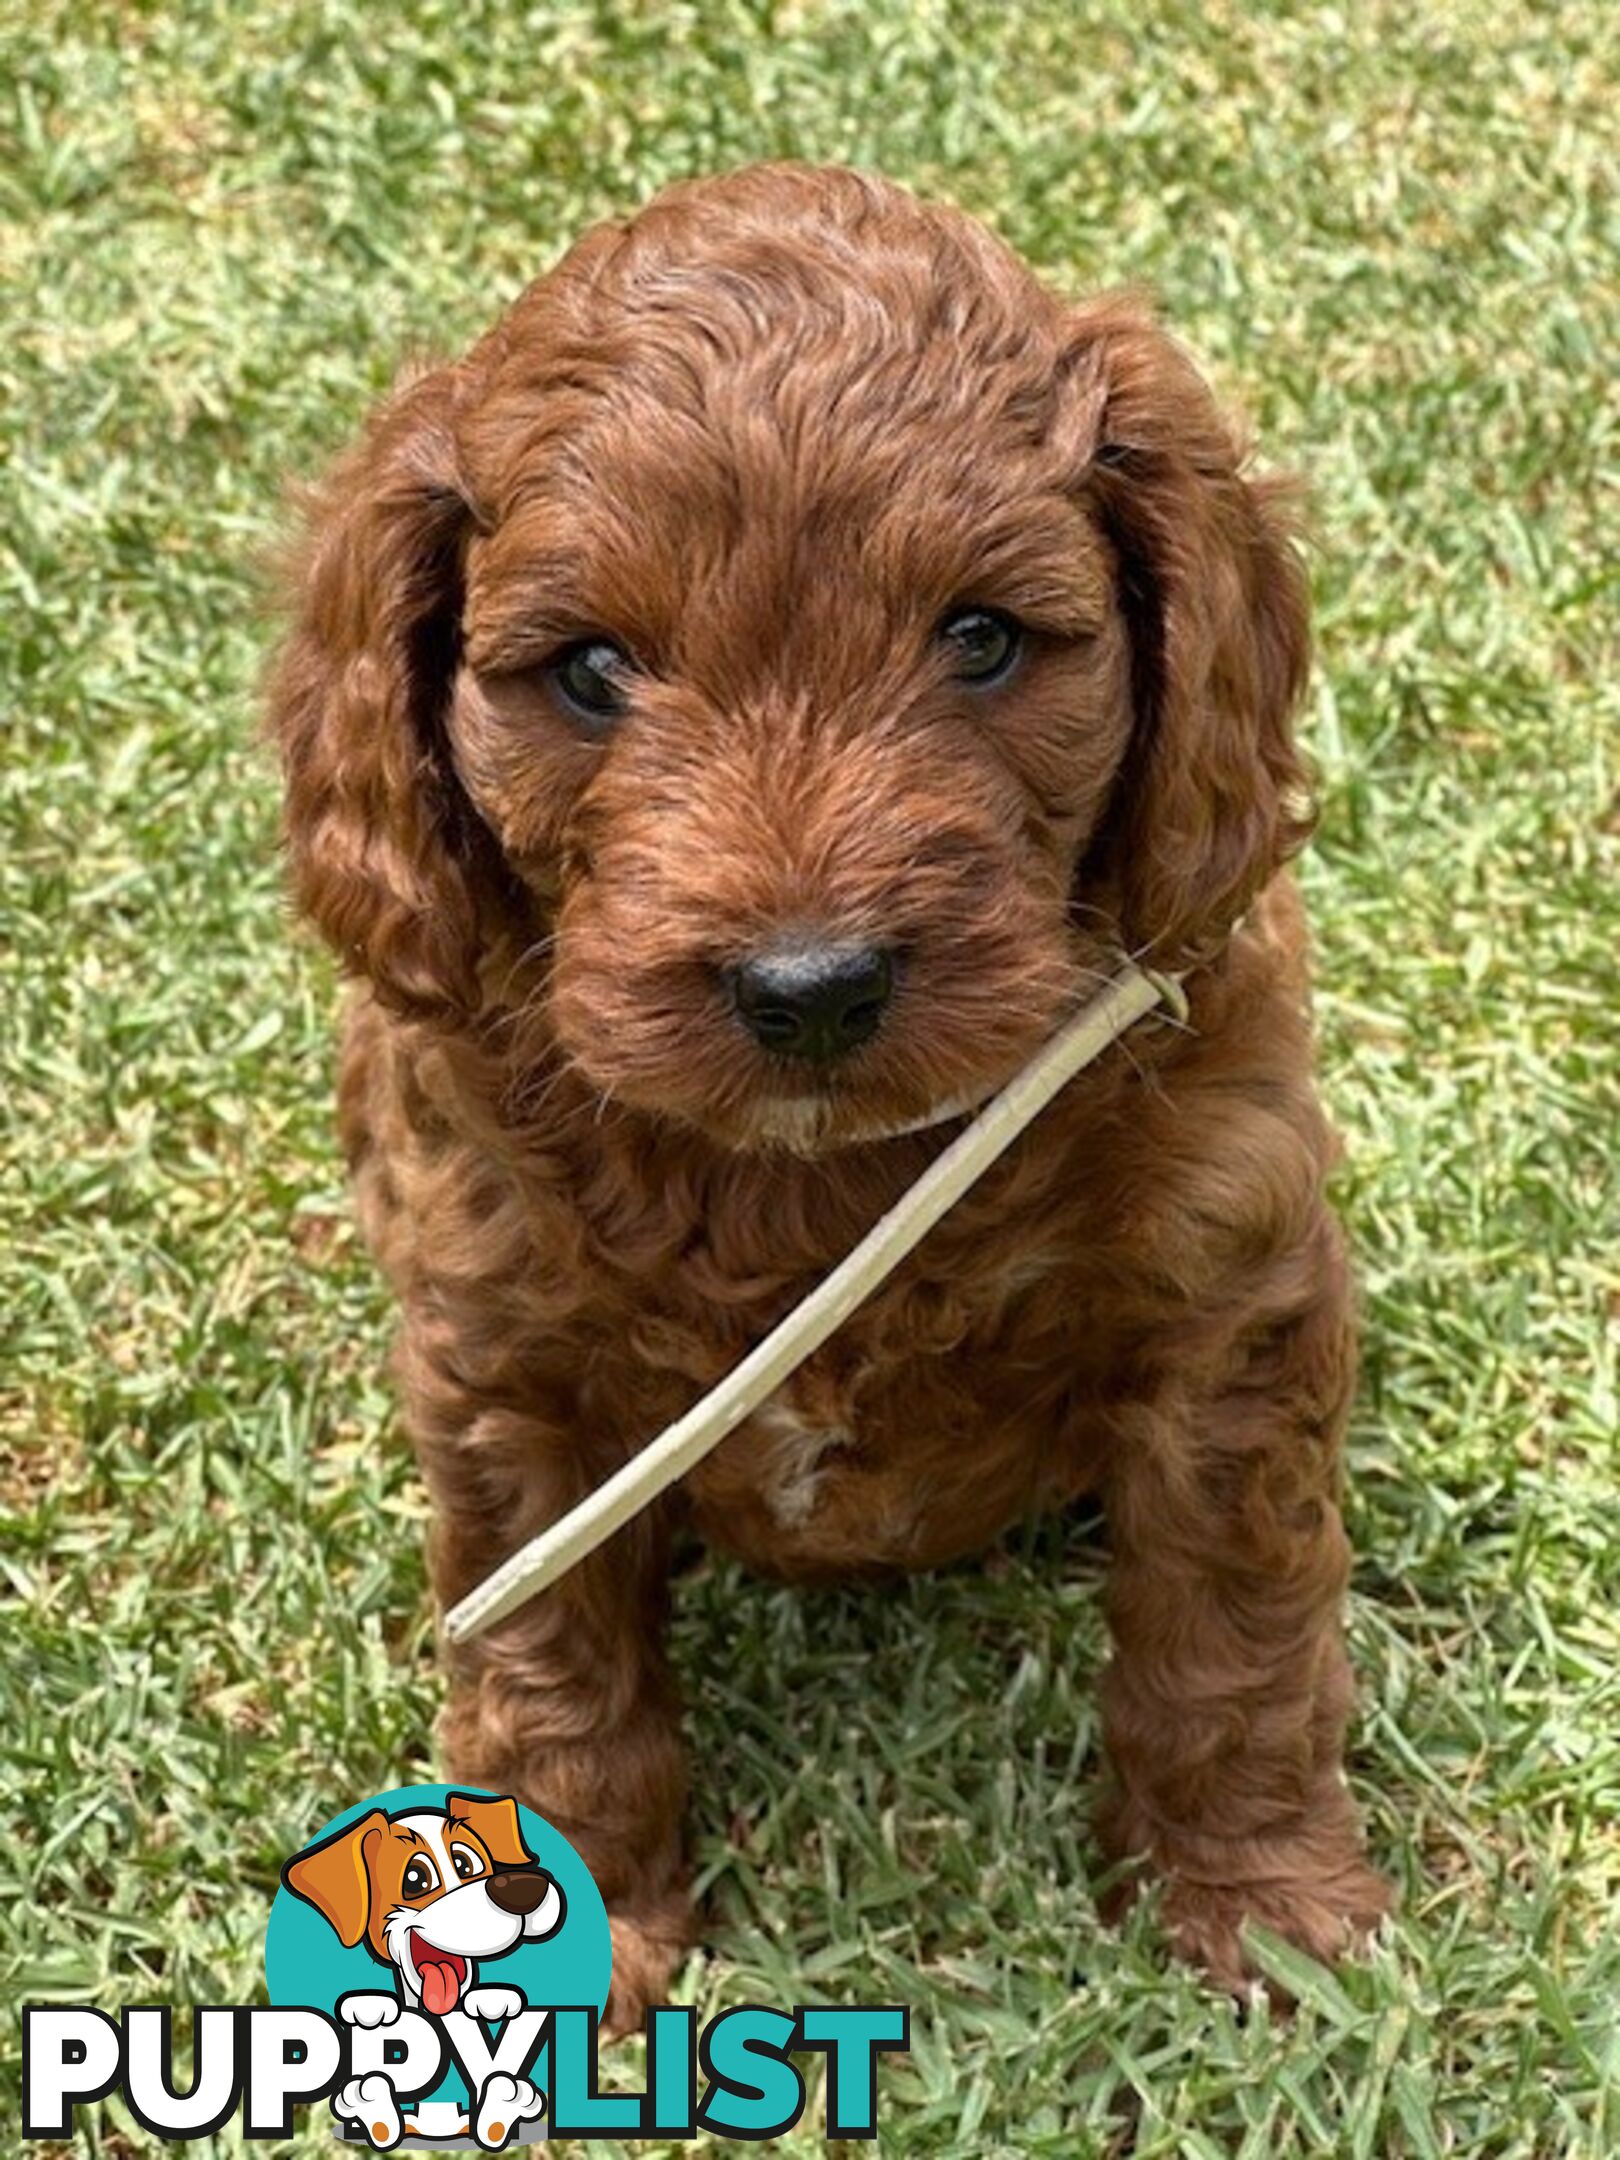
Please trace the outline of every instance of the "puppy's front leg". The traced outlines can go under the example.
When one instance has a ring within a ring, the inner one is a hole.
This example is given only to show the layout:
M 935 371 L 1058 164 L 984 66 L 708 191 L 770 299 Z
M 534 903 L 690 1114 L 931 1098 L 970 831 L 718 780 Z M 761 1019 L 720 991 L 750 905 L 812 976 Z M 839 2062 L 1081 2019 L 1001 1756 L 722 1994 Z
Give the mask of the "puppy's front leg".
M 1176 1948 L 1228 1985 L 1246 1977 L 1240 1928 L 1251 1919 L 1330 1960 L 1388 1910 L 1388 1886 L 1367 1864 L 1341 1766 L 1343 1732 L 1353 1696 L 1340 1613 L 1350 1560 L 1337 1502 L 1339 1433 L 1352 1363 L 1344 1297 L 1331 1272 L 1308 1308 L 1235 1337 L 1210 1359 L 1207 1344 L 1167 1344 L 1156 1384 L 1119 1420 L 1107 1494 L 1114 1562 L 1108 1604 L 1116 1654 L 1103 1682 L 1104 1727 L 1116 1783 L 1099 1825 L 1112 1853 L 1144 1856 L 1166 1879 L 1164 1915 Z
M 473 1641 L 447 1651 L 451 1691 L 440 1732 L 447 1773 L 453 1779 L 515 1796 L 546 1816 L 582 1854 L 608 1906 L 614 1943 L 610 2029 L 638 2028 L 644 2004 L 659 2000 L 692 1928 L 681 1877 L 681 1822 L 685 1785 L 678 1703 L 664 1655 L 668 1542 L 663 1516 L 650 1509 L 544 1593 Z M 468 1384 L 468 1360 L 449 1357 L 426 1326 L 408 1330 L 400 1359 L 414 1439 L 436 1511 L 429 1549 L 435 1593 L 447 1610 L 517 1548 L 582 1498 L 596 1479 L 559 1415 L 514 1406 L 511 1375 L 498 1396 Z

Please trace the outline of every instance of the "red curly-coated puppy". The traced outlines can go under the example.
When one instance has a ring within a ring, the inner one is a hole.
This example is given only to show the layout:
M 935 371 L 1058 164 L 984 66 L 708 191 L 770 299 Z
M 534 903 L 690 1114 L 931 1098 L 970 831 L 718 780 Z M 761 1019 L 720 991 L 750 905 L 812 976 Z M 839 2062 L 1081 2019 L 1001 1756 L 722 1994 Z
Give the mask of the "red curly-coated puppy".
M 1335 1491 L 1354 1353 L 1345 1259 L 1322 1189 L 1332 1144 L 1312 1090 L 1302 917 L 1283 866 L 1309 825 L 1291 721 L 1307 662 L 1306 592 L 1279 492 L 1244 476 L 1241 447 L 1185 355 L 1128 301 L 1067 305 L 967 217 L 848 171 L 770 165 L 682 187 L 588 235 L 463 359 L 402 388 L 319 494 L 272 696 L 297 896 L 360 983 L 347 1023 L 341 1115 L 366 1231 L 401 1299 L 407 1412 L 435 1509 L 435 1590 L 451 1603 L 693 1401 L 802 1296 L 1127 950 L 1190 973 L 1191 1026 L 1150 1019 L 1079 1079 L 843 1331 L 678 1490 L 550 1592 L 453 1657 L 443 1746 L 451 1776 L 525 1796 L 581 1848 L 614 1914 L 617 2018 L 658 1994 L 691 1928 L 681 1880 L 682 1741 L 662 1640 L 671 1536 L 682 1524 L 782 1576 L 934 1565 L 979 1547 L 1029 1510 L 1101 1492 L 1113 1542 L 1105 1845 L 1158 1871 L 1173 1940 L 1225 1981 L 1241 1976 L 1246 1916 L 1328 1956 L 1385 1908 L 1340 1771 L 1351 1685 L 1340 1629 L 1348 1556 Z

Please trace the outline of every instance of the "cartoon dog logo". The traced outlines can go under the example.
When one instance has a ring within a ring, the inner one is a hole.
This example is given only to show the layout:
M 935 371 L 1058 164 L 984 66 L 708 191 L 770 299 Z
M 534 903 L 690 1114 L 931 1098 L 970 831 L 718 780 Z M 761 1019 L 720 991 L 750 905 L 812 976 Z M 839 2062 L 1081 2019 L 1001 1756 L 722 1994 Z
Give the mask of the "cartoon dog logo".
M 567 1915 L 562 1890 L 524 1845 L 516 1801 L 450 1792 L 442 1808 L 413 1808 L 392 1817 L 379 1808 L 297 1854 L 282 1870 L 286 1887 L 321 1913 L 347 1949 L 363 1943 L 375 1961 L 393 1970 L 394 1992 L 355 1991 L 340 1998 L 338 2016 L 364 2028 L 394 2024 L 404 2009 L 442 2018 L 456 2011 L 498 2025 L 527 2007 L 520 1989 L 482 1981 L 479 1968 L 518 1947 L 555 1935 Z M 332 2099 L 334 2115 L 361 2124 L 373 2145 L 392 2145 L 404 2134 L 443 2135 L 471 2127 L 457 2108 L 458 2122 L 440 2121 L 445 2104 L 427 2103 L 402 2118 L 385 2076 L 353 2078 Z M 474 2099 L 478 2143 L 498 2145 L 516 2122 L 542 2113 L 544 2097 L 527 2080 L 494 2073 Z

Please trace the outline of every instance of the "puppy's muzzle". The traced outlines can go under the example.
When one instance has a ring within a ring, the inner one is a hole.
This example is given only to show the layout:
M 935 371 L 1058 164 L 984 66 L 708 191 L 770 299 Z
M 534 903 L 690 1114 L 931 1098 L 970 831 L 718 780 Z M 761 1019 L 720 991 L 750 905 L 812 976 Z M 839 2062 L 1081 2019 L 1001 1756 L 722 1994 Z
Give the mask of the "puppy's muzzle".
M 514 1916 L 525 1915 L 539 1907 L 545 1898 L 549 1886 L 547 1876 L 541 1871 L 510 1870 L 491 1874 L 488 1885 L 488 1894 L 492 1902 L 501 1910 Z
M 759 1044 L 776 1055 L 827 1065 L 857 1049 L 877 1032 L 893 992 L 894 966 L 892 955 L 881 948 L 798 937 L 781 941 L 726 971 L 736 1015 Z

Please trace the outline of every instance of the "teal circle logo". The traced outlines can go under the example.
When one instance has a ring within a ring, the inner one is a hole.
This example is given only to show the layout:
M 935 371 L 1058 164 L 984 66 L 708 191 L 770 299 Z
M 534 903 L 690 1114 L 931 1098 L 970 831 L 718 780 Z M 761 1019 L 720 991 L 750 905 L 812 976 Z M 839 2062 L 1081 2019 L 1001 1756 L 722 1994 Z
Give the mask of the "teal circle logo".
M 548 1821 L 510 1796 L 462 1786 L 420 1785 L 380 1793 L 335 1815 L 286 1863 L 269 1918 L 265 1954 L 267 1990 L 273 2006 L 311 2008 L 376 2034 L 380 2045 L 405 2010 L 436 2021 L 459 2012 L 493 2031 L 522 2010 L 604 2009 L 611 1975 L 611 1936 L 602 1898 L 580 1854 Z M 429 2093 L 417 2096 L 387 2142 L 463 2144 L 473 2101 L 453 2066 Z M 335 2096 L 333 2114 L 366 2138 L 364 2088 Z M 544 2086 L 546 2040 L 527 2075 Z

